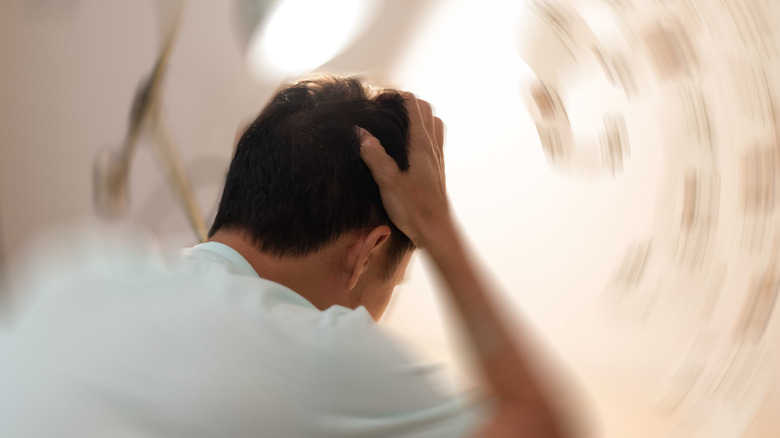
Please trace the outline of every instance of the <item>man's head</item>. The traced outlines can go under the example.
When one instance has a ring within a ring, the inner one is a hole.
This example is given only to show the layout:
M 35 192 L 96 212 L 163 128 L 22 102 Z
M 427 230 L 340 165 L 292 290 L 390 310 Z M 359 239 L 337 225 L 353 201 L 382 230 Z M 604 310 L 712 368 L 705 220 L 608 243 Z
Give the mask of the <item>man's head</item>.
M 302 257 L 325 248 L 347 233 L 372 229 L 379 226 L 389 227 L 389 236 L 382 244 L 385 258 L 381 271 L 385 280 L 391 279 L 398 266 L 415 245 L 391 223 L 382 205 L 378 188 L 360 155 L 360 143 L 354 127 L 360 126 L 377 137 L 402 170 L 408 169 L 407 138 L 409 119 L 401 94 L 393 90 L 375 90 L 352 78 L 319 77 L 297 82 L 279 91 L 240 138 L 226 180 L 218 212 L 208 237 L 222 230 L 243 232 L 261 252 L 281 257 Z

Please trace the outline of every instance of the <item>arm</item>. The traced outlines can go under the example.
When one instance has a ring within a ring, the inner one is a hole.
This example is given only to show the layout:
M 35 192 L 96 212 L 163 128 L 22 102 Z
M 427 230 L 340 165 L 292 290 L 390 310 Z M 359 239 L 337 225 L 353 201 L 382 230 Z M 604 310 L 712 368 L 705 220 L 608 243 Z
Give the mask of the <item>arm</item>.
M 380 189 L 383 203 L 393 223 L 430 256 L 470 336 L 471 343 L 478 356 L 485 378 L 498 402 L 498 410 L 483 432 L 484 436 L 559 437 L 560 427 L 551 409 L 549 399 L 537 382 L 529 368 L 526 350 L 519 339 L 514 338 L 495 310 L 496 304 L 488 287 L 482 280 L 474 263 L 469 257 L 460 234 L 449 213 L 444 173 L 443 150 L 443 125 L 440 119 L 433 117 L 431 105 L 409 93 L 403 93 L 411 122 L 409 137 L 409 171 L 401 172 L 376 139 L 364 130 L 359 129 L 362 156 Z

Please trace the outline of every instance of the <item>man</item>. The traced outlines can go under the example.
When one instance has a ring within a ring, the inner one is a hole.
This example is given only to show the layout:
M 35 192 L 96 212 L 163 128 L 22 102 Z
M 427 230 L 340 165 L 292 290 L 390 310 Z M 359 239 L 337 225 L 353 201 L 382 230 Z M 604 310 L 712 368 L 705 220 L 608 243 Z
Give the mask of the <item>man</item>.
M 41 297 L 6 348 L 5 366 L 0 375 L 0 434 L 4 436 L 115 436 L 430 437 L 484 436 L 543 437 L 560 436 L 560 425 L 547 396 L 528 369 L 526 354 L 498 317 L 491 295 L 469 258 L 449 212 L 443 167 L 443 125 L 426 102 L 408 93 L 371 89 L 352 78 L 324 77 L 297 82 L 281 90 L 243 134 L 236 148 L 209 241 L 186 251 L 181 261 L 164 263 L 131 256 L 73 269 L 42 287 Z M 484 407 L 472 406 L 438 387 L 427 370 L 415 365 L 383 332 L 377 324 L 416 247 L 430 257 L 471 338 L 492 397 Z

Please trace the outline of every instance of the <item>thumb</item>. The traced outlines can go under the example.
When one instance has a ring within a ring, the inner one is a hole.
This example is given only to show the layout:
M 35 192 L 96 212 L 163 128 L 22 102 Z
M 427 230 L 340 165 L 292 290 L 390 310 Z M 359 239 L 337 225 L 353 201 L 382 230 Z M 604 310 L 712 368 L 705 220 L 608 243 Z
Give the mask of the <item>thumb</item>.
M 357 127 L 356 130 L 360 143 L 360 156 L 370 170 L 374 179 L 377 184 L 381 184 L 387 182 L 387 180 L 394 172 L 399 170 L 395 161 L 387 153 L 377 138 L 376 138 L 363 128 Z

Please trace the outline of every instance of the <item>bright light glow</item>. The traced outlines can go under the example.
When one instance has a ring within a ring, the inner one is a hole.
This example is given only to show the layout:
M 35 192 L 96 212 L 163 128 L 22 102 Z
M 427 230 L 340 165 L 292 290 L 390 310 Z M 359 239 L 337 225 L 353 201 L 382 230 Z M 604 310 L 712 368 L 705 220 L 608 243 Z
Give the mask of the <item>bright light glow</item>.
M 286 73 L 300 73 L 312 70 L 333 58 L 350 45 L 370 23 L 378 1 L 356 0 L 285 0 L 271 13 L 265 26 L 260 26 L 251 39 L 248 49 L 246 60 L 251 73 L 261 76 L 266 75 L 270 67 Z

